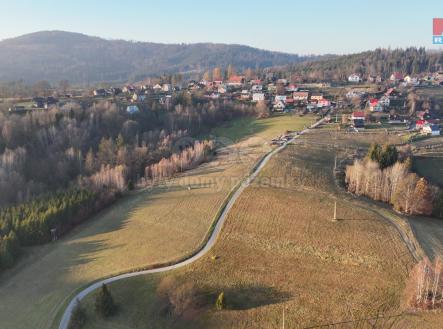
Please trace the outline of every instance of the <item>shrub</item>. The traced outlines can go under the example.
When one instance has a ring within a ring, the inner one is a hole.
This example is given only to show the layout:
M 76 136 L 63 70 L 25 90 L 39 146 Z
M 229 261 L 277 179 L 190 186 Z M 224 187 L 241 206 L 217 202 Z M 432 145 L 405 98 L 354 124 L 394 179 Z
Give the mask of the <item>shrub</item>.
M 110 292 L 105 284 L 103 284 L 101 288 L 101 289 L 96 296 L 95 303 L 95 309 L 96 313 L 97 313 L 103 317 L 109 317 L 115 314 L 117 310 L 116 304 L 115 304 L 112 296 Z
M 220 311 L 224 309 L 225 307 L 225 301 L 224 292 L 221 292 L 217 298 L 215 305 L 217 310 Z

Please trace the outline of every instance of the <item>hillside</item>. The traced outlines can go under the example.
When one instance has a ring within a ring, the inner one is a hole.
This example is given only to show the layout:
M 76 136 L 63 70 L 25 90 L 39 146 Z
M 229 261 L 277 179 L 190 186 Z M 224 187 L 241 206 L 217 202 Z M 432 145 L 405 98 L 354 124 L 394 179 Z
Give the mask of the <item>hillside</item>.
M 314 80 L 346 80 L 349 75 L 353 73 L 357 73 L 366 78 L 369 75 L 380 76 L 384 79 L 388 78 L 393 72 L 398 71 L 404 74 L 410 74 L 415 75 L 423 73 L 434 72 L 443 69 L 443 52 L 431 52 L 427 51 L 423 48 L 416 48 L 412 47 L 405 49 L 379 49 L 353 54 L 331 57 L 326 57 L 319 60 L 306 63 L 298 63 L 290 65 L 284 69 L 290 71 L 305 79 Z
M 135 80 L 154 74 L 185 72 L 232 64 L 238 69 L 275 66 L 299 62 L 313 57 L 300 57 L 296 55 L 267 51 L 241 45 L 215 44 L 210 43 L 188 44 L 165 44 L 142 42 L 134 42 L 119 40 L 107 40 L 76 33 L 57 31 L 45 31 L 25 35 L 0 42 L 0 81 L 9 81 L 22 79 L 28 82 L 34 82 L 38 80 L 58 81 L 65 79 L 74 82 L 118 81 Z

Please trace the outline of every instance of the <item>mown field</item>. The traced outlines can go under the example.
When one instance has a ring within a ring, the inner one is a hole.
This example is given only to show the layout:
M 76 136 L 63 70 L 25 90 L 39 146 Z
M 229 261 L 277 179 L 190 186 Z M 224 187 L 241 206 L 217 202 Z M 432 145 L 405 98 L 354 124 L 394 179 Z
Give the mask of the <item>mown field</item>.
M 236 139 L 242 141 L 221 151 L 213 161 L 172 180 L 164 185 L 131 194 L 55 243 L 27 250 L 26 255 L 15 268 L 0 277 L 0 329 L 43 329 L 57 326 L 57 320 L 66 303 L 73 292 L 95 280 L 114 274 L 149 265 L 177 260 L 195 250 L 203 241 L 222 202 L 233 186 L 248 173 L 258 157 L 269 150 L 269 145 L 262 143 L 278 132 L 282 132 L 287 129 L 299 129 L 313 121 L 312 117 L 301 118 L 290 116 L 285 116 L 274 119 L 260 120 L 253 124 L 262 128 L 255 131 L 238 131 Z M 217 130 L 216 134 L 223 135 L 223 130 Z M 254 142 L 250 137 L 255 137 L 258 141 Z
M 317 328 L 321 326 L 335 328 L 427 328 L 422 324 L 425 317 L 429 328 L 439 328 L 438 316 L 405 315 L 403 301 L 405 281 L 414 262 L 410 253 L 395 228 L 375 212 L 360 208 L 358 202 L 344 196 L 337 189 L 333 176 L 336 149 L 329 129 L 322 129 L 308 135 L 273 158 L 256 180 L 239 198 L 230 213 L 217 243 L 211 253 L 188 267 L 168 274 L 135 278 L 112 284 L 110 288 L 120 308 L 119 313 L 109 320 L 98 319 L 93 312 L 93 296 L 88 297 L 84 304 L 88 314 L 87 328 L 243 328 L 281 328 L 284 309 L 286 328 Z M 165 313 L 157 289 L 165 277 L 174 279 L 179 285 L 193 283 L 198 292 L 199 304 L 191 306 L 179 317 Z M 339 134 L 336 138 L 345 144 L 354 141 L 357 148 L 369 142 L 361 135 L 351 137 Z M 224 291 L 227 307 L 221 311 L 215 311 L 215 296 Z M 332 221 L 334 202 L 337 202 L 337 221 Z

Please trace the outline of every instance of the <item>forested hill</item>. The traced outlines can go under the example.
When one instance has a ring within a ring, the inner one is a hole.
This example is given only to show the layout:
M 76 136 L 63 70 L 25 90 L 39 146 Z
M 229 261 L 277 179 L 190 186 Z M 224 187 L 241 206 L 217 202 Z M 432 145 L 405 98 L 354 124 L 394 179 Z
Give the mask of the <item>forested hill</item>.
M 379 76 L 385 79 L 389 77 L 392 73 L 397 71 L 406 74 L 412 74 L 414 75 L 427 72 L 434 72 L 443 69 L 443 52 L 428 52 L 423 48 L 391 49 L 377 49 L 373 51 L 368 51 L 356 54 L 346 55 L 320 60 L 314 62 L 300 63 L 294 65 L 290 65 L 288 70 L 303 78 L 313 80 L 346 80 L 349 75 L 353 73 L 359 74 L 366 79 L 368 75 Z
M 240 45 L 202 43 L 196 44 L 165 44 L 116 40 L 107 40 L 76 33 L 56 31 L 33 33 L 0 42 L 0 81 L 14 81 L 22 79 L 27 82 L 34 82 L 38 80 L 48 80 L 53 83 L 64 79 L 75 82 L 122 81 L 143 79 L 146 75 L 198 71 L 218 66 L 225 67 L 231 64 L 240 70 L 248 68 L 258 68 L 283 65 L 302 61 L 313 57 L 299 57 L 298 55 L 267 51 Z

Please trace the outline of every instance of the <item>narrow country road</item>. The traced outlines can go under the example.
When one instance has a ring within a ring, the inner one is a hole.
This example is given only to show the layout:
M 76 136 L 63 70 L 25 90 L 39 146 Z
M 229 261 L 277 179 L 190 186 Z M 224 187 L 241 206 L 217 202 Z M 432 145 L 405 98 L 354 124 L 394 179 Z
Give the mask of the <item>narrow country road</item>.
M 76 305 L 77 301 L 80 301 L 90 293 L 99 288 L 104 284 L 108 284 L 119 280 L 150 274 L 170 271 L 185 266 L 194 262 L 209 252 L 209 251 L 214 245 L 230 210 L 243 191 L 247 188 L 273 156 L 285 148 L 290 143 L 303 134 L 323 123 L 324 119 L 321 119 L 312 125 L 307 129 L 303 130 L 299 134 L 272 151 L 263 157 L 250 175 L 245 178 L 232 195 L 220 215 L 216 220 L 216 224 L 209 238 L 204 247 L 191 257 L 185 260 L 175 264 L 158 268 L 123 274 L 96 282 L 87 287 L 72 298 L 63 314 L 61 321 L 59 325 L 59 329 L 68 329 L 68 327 L 72 312 Z

